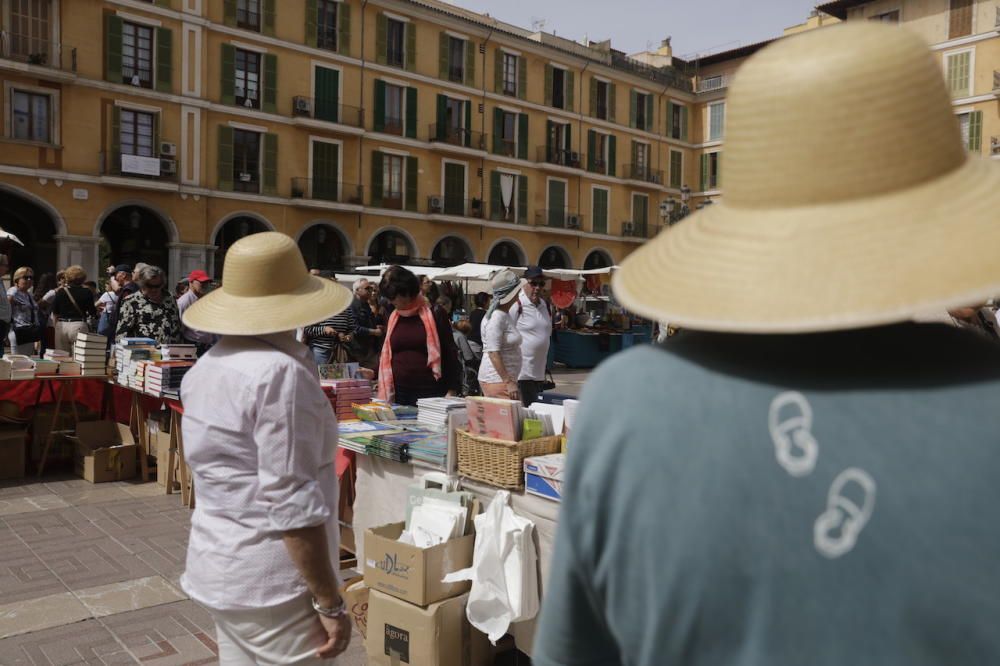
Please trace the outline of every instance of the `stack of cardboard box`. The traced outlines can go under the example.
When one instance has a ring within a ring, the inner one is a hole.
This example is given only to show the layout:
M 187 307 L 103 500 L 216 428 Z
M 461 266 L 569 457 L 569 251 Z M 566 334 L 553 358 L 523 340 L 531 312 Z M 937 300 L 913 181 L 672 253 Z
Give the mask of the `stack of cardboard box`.
M 21 478 L 25 476 L 28 420 L 20 415 L 20 410 L 15 403 L 5 402 L 0 404 L 0 480 Z

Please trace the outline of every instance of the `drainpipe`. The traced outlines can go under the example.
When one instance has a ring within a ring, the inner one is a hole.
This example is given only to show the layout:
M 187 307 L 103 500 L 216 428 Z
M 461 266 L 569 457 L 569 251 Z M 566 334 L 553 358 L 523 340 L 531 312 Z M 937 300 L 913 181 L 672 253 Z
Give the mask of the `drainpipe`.
M 578 107 L 578 155 L 582 155 L 583 121 L 582 101 L 584 86 L 583 82 L 585 73 L 592 62 L 588 61 L 580 73 L 580 93 L 577 97 Z M 578 176 L 577 214 L 581 216 L 582 206 L 582 195 L 583 179 Z M 577 234 L 578 248 L 580 243 L 580 236 Z
M 360 41 L 361 47 L 360 88 L 359 109 L 362 133 L 359 137 L 358 166 L 358 182 L 359 188 L 363 182 L 363 160 L 365 132 L 366 131 L 364 106 L 366 62 L 365 39 L 366 8 L 369 0 L 363 0 L 361 6 L 361 37 Z M 362 227 L 363 212 L 358 212 L 357 217 L 358 236 L 359 240 Z M 361 204 L 363 208 L 365 196 L 362 189 L 361 196 Z M 355 256 L 360 256 L 355 245 Z
M 665 170 L 659 168 L 662 164 L 661 155 L 664 145 L 664 136 L 663 132 L 667 128 L 663 128 L 663 130 L 657 133 L 658 138 L 657 163 L 657 170 L 665 174 Z M 664 98 L 671 86 L 667 85 L 660 94 L 660 102 L 659 106 L 660 110 L 659 119 L 665 119 Z M 666 177 L 664 183 L 661 183 L 661 186 L 667 186 L 670 177 Z M 659 200 L 656 204 L 656 214 L 659 215 Z M 669 158 L 667 162 L 669 167 Z M 662 191 L 660 196 L 662 196 Z M 646 215 L 651 214 L 651 212 Z M 648 219 L 647 226 L 648 228 Z
M 482 91 L 481 102 L 483 110 L 481 114 L 481 132 L 484 143 L 484 150 L 486 150 L 486 131 L 487 116 L 486 105 L 487 83 L 487 63 L 488 46 L 495 31 L 496 20 L 495 18 L 483 44 L 482 75 Z M 484 217 L 487 215 L 485 199 L 485 182 L 487 177 L 486 170 L 486 159 L 481 157 L 480 162 L 480 169 L 483 175 L 480 179 L 480 191 L 481 213 Z M 480 223 L 480 240 L 482 240 L 484 235 L 484 227 Z

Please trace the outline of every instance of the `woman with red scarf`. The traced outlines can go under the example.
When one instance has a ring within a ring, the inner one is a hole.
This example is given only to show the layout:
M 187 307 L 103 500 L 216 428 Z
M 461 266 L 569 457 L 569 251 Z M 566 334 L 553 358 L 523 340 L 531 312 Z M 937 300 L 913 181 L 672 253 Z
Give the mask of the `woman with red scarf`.
M 415 405 L 418 399 L 458 394 L 461 386 L 461 374 L 456 347 L 448 320 L 440 314 L 435 315 L 425 298 L 421 295 L 420 282 L 415 274 L 399 266 L 394 266 L 385 271 L 378 290 L 395 307 L 389 318 L 385 339 L 380 358 L 378 386 L 379 398 L 398 404 Z

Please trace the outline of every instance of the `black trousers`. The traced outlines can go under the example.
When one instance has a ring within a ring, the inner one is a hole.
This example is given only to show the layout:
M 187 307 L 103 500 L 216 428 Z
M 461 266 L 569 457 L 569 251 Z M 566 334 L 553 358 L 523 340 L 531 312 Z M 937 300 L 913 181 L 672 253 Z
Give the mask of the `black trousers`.
M 523 406 L 527 407 L 532 403 L 537 402 L 542 390 L 543 382 L 534 380 L 518 380 L 518 386 Z

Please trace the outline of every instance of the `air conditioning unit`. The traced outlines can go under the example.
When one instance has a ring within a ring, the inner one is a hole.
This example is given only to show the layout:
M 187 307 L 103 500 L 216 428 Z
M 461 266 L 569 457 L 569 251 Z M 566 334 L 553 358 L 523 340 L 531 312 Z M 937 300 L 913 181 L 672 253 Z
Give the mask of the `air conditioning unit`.
M 632 221 L 627 221 L 622 223 L 622 232 L 623 236 L 632 236 L 634 232 L 634 225 Z
M 172 158 L 176 157 L 176 144 L 169 142 L 161 142 L 159 148 L 159 153 L 161 157 L 166 158 Z
M 429 197 L 429 204 L 430 212 L 435 213 L 439 213 L 442 211 L 444 206 L 443 197 L 434 195 Z
M 166 174 L 177 174 L 177 161 L 174 159 L 160 159 L 160 171 L 161 175 Z
M 294 99 L 294 113 L 297 115 L 312 116 L 312 100 L 306 97 L 296 96 Z
M 578 215 L 568 215 L 565 220 L 565 227 L 568 229 L 579 229 L 581 224 L 580 219 Z

